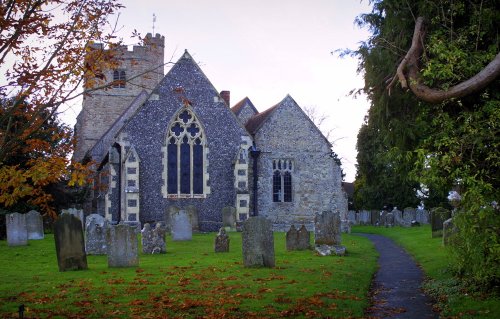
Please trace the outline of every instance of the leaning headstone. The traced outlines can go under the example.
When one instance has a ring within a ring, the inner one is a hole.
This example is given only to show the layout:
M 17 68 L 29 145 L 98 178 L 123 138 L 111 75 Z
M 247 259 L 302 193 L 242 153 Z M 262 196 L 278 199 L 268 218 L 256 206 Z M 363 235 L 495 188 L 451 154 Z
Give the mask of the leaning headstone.
M 451 212 L 445 208 L 439 207 L 431 210 L 431 220 L 432 236 L 433 238 L 438 237 L 442 237 L 443 227 L 443 222 L 448 219 L 451 218 Z
M 44 234 L 43 219 L 40 213 L 34 210 L 32 210 L 26 214 L 26 224 L 28 235 L 28 239 L 31 240 L 37 240 L 44 239 Z
M 189 217 L 190 222 L 192 227 L 193 232 L 198 232 L 199 230 L 199 216 L 197 208 L 193 205 L 188 205 L 185 210 Z
M 229 206 L 227 206 L 222 209 L 222 211 L 223 227 L 227 227 L 230 229 L 235 229 L 236 227 L 236 214 L 237 212 L 235 207 Z
M 454 224 L 452 218 L 450 218 L 443 222 L 443 245 L 446 246 L 450 245 L 453 241 L 456 234 L 458 230 Z
M 70 214 L 61 214 L 54 224 L 54 235 L 59 271 L 76 270 L 81 270 L 88 269 L 84 243 L 84 237 L 81 222 L 78 218 Z
M 298 229 L 297 250 L 306 250 L 310 249 L 310 233 L 307 229 L 305 225 L 303 224 L 299 230 Z
M 172 240 L 177 241 L 181 241 L 192 240 L 192 228 L 189 217 L 184 210 L 180 210 L 180 211 L 171 215 L 171 230 Z
M 286 248 L 288 251 L 292 251 L 297 250 L 298 242 L 298 231 L 293 224 L 292 224 L 286 234 Z
M 105 218 L 98 214 L 92 214 L 86 217 L 85 238 L 85 245 L 86 253 L 90 255 L 104 255 L 107 253 L 106 234 L 107 220 L 106 222 Z
M 341 225 L 340 217 L 339 213 L 335 213 L 330 211 L 325 211 L 327 212 L 316 213 L 315 218 L 315 244 L 318 245 L 326 244 L 327 245 L 340 245 L 341 241 Z
M 153 254 L 166 253 L 165 230 L 160 223 L 156 224 L 155 228 L 151 228 L 150 223 L 145 223 L 143 228 L 141 232 L 142 234 L 142 245 L 143 253 L 148 254 Z
M 248 219 L 243 223 L 242 232 L 242 242 L 243 262 L 245 267 L 269 267 L 271 268 L 275 266 L 274 240 L 271 221 L 261 216 L 255 216 Z
M 138 242 L 136 233 L 134 227 L 123 224 L 108 227 L 106 231 L 108 263 L 108 267 L 135 267 L 139 266 L 138 249 Z
M 7 240 L 8 246 L 23 246 L 28 245 L 28 232 L 26 222 L 26 215 L 18 213 L 10 213 L 12 214 L 7 214 L 6 218 Z
M 224 227 L 221 227 L 215 239 L 214 250 L 216 253 L 221 252 L 229 252 L 229 247 L 230 239 L 226 232 Z
M 82 229 L 83 229 L 84 225 L 84 221 L 85 221 L 84 217 L 84 213 L 82 209 L 70 208 L 68 209 L 64 209 L 61 211 L 61 215 L 64 214 L 68 214 L 72 215 L 76 217 L 80 220 Z

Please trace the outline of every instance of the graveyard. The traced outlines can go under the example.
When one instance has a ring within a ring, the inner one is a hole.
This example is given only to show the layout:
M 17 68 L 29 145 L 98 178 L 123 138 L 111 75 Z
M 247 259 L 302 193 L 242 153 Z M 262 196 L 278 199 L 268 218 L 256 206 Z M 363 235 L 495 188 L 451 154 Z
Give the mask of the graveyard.
M 452 260 L 441 236 L 432 236 L 433 228 L 427 224 L 417 227 L 357 225 L 353 221 L 350 233 L 328 232 L 340 228 L 338 214 L 317 214 L 317 231 L 311 233 L 304 227 L 291 227 L 288 232 L 272 232 L 269 221 L 257 217 L 251 219 L 238 231 L 223 228 L 217 233 L 205 233 L 173 227 L 168 233 L 158 225 L 153 228 L 147 223 L 141 231 L 126 225 L 109 226 L 98 216 L 88 216 L 84 235 L 82 221 L 70 214 L 63 214 L 54 226 L 54 234 L 50 229 L 41 235 L 38 215 L 34 213 L 17 216 L 21 222 L 27 219 L 26 236 L 27 240 L 12 246 L 12 231 L 9 240 L 0 240 L 0 262 L 2 266 L 2 279 L 0 287 L 0 314 L 2 318 L 265 318 L 364 318 L 379 305 L 373 301 L 372 279 L 378 268 L 377 262 L 379 255 L 372 242 L 358 233 L 380 234 L 389 238 L 409 252 L 423 270 L 427 279 L 423 286 L 435 299 L 434 311 L 449 318 L 498 318 L 500 314 L 500 301 L 492 296 L 488 298 L 461 291 L 461 286 L 447 269 Z M 330 247 L 333 253 L 324 256 L 322 246 Z M 68 243 L 81 249 L 69 254 Z M 350 218 L 359 222 L 363 213 Z M 343 254 L 334 253 L 339 246 L 343 248 Z M 394 222 L 390 214 L 385 223 Z M 396 221 L 399 213 L 395 209 Z

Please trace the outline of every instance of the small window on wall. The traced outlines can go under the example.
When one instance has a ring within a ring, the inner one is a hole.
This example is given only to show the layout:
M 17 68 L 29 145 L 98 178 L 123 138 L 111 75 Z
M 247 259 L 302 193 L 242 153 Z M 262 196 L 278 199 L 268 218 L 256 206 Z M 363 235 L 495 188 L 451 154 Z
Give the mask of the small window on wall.
M 292 181 L 293 165 L 292 160 L 282 159 L 277 160 L 273 160 L 273 185 L 272 189 L 273 193 L 273 202 L 292 202 Z
M 127 182 L 127 186 L 130 187 L 136 187 L 136 181 L 134 180 L 128 180 Z
M 113 87 L 116 88 L 125 88 L 126 80 L 126 74 L 124 70 L 114 70 L 113 75 Z
M 137 200 L 133 199 L 134 200 L 128 200 L 128 204 L 127 202 L 128 207 L 137 207 Z
M 135 167 L 128 167 L 127 170 L 127 174 L 136 174 L 137 171 Z

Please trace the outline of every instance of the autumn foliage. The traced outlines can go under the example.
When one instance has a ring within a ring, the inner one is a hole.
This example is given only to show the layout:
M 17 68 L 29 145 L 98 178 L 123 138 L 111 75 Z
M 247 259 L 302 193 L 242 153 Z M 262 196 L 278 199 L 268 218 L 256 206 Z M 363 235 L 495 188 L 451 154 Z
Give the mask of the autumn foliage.
M 71 129 L 59 123 L 57 118 L 61 111 L 83 94 L 90 92 L 81 86 L 86 78 L 88 84 L 98 90 L 99 84 L 106 85 L 100 70 L 116 63 L 111 50 L 97 50 L 92 44 L 96 41 L 103 43 L 102 49 L 115 46 L 112 28 L 107 26 L 110 16 L 122 6 L 114 0 L 11 0 L 2 2 L 0 9 L 0 70 L 5 76 L 0 79 L 0 208 L 8 209 L 21 202 L 36 207 L 53 216 L 55 212 L 51 206 L 52 196 L 45 190 L 48 185 L 64 180 L 69 181 L 69 185 L 84 185 L 89 171 L 79 163 L 71 163 L 69 159 L 73 146 Z

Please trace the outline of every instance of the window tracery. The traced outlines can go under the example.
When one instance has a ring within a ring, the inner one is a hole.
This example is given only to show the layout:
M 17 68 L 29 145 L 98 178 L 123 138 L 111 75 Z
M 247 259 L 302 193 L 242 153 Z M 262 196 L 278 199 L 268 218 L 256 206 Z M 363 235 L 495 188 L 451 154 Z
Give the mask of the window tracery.
M 293 164 L 292 160 L 286 159 L 277 159 L 273 161 L 273 183 L 272 187 L 273 197 L 273 202 L 292 202 L 292 180 Z

